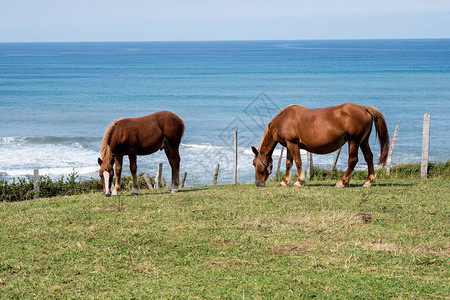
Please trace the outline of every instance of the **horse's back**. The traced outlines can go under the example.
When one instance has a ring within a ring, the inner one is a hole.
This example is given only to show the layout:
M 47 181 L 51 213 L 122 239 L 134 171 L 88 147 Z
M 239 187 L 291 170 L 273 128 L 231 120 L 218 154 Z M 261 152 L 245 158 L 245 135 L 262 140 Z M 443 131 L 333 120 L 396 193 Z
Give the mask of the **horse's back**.
M 125 118 L 115 121 L 115 127 L 111 141 L 111 147 L 116 149 L 121 152 L 135 151 L 140 155 L 150 154 L 157 151 L 164 146 L 164 141 L 167 140 L 172 143 L 179 145 L 184 132 L 184 123 L 178 116 L 171 112 L 167 111 L 161 111 L 148 115 L 135 118 Z
M 155 131 L 155 133 L 159 131 L 163 134 L 168 134 L 170 135 L 178 133 L 181 131 L 181 135 L 184 130 L 184 123 L 180 117 L 173 113 L 169 111 L 160 111 L 145 116 L 134 118 L 126 118 L 118 120 L 119 125 L 128 129 L 133 130 L 151 131 Z
M 291 105 L 287 107 L 278 114 L 271 123 L 272 130 L 276 132 L 277 140 L 285 142 L 297 143 L 307 150 L 316 153 L 328 153 L 334 151 L 344 144 L 347 139 L 353 136 L 366 136 L 371 127 L 372 119 L 370 115 L 363 106 L 351 103 L 345 103 L 340 105 L 328 107 L 312 109 L 308 109 L 297 105 Z
M 341 126 L 352 120 L 354 121 L 359 119 L 360 122 L 372 122 L 371 116 L 368 113 L 365 106 L 358 105 L 353 103 L 348 102 L 339 105 L 327 107 L 310 109 L 295 105 L 291 105 L 285 108 L 286 115 L 285 118 L 295 118 L 303 123 L 315 123 L 319 122 L 323 124 L 330 123 L 335 126 Z

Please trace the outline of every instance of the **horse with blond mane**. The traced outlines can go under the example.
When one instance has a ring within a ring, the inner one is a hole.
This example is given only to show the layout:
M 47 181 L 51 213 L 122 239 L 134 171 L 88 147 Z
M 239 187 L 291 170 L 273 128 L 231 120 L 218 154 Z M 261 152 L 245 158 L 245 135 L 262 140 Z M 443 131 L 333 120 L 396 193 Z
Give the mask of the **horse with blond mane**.
M 300 187 L 304 185 L 305 180 L 300 153 L 300 149 L 319 154 L 326 154 L 335 151 L 348 142 L 348 167 L 342 179 L 337 183 L 335 187 L 343 187 L 348 185 L 354 168 L 358 161 L 358 149 L 361 149 L 368 166 L 368 179 L 363 185 L 368 188 L 375 180 L 373 157 L 369 144 L 369 138 L 374 122 L 380 145 L 380 152 L 379 165 L 384 165 L 386 161 L 389 147 L 389 136 L 384 116 L 375 107 L 358 105 L 351 103 L 346 103 L 336 106 L 314 109 L 310 109 L 295 105 L 290 105 L 279 112 L 267 126 L 258 149 L 252 146 L 252 150 L 255 155 L 253 162 L 255 169 L 255 186 L 264 186 L 273 166 L 272 161 L 272 153 L 278 143 L 287 148 L 286 173 L 280 185 L 285 186 L 289 185 L 292 165 L 294 159 L 298 172 L 298 178 L 294 185 Z
M 178 116 L 171 112 L 167 111 L 161 111 L 153 114 L 137 118 L 125 118 L 117 120 L 109 126 L 104 135 L 101 148 L 101 158 L 97 158 L 100 166 L 99 174 L 102 181 L 105 196 L 117 195 L 120 185 L 123 160 L 124 155 L 128 155 L 130 163 L 130 169 L 133 181 L 131 195 L 138 195 L 137 166 L 137 155 L 148 155 L 160 150 L 164 149 L 166 155 L 172 170 L 172 192 L 176 192 L 179 184 L 179 168 L 180 164 L 179 147 L 184 131 L 184 123 Z M 114 189 L 112 188 L 114 172 L 113 167 L 115 163 L 115 167 L 116 179 Z

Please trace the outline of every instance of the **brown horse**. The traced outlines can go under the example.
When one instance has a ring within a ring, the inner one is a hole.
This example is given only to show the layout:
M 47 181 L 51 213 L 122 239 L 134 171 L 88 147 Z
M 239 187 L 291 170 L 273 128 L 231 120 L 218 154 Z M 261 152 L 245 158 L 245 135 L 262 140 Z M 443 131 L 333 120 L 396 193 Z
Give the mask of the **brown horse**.
M 168 111 L 161 111 L 153 114 L 137 118 L 127 118 L 116 120 L 106 131 L 103 138 L 101 149 L 101 158 L 97 159 L 100 166 L 99 174 L 102 180 L 105 196 L 116 195 L 120 188 L 120 184 L 123 160 L 124 155 L 128 155 L 130 163 L 130 170 L 133 178 L 132 195 L 138 195 L 137 166 L 137 155 L 148 155 L 160 150 L 164 149 L 166 155 L 172 170 L 172 191 L 175 192 L 179 184 L 179 167 L 180 163 L 179 148 L 184 131 L 184 123 L 178 116 Z M 114 173 L 113 168 L 115 162 L 116 181 L 113 192 L 112 187 Z
M 348 167 L 343 177 L 335 186 L 342 187 L 349 185 L 350 178 L 358 159 L 358 148 L 361 148 L 368 166 L 368 179 L 363 185 L 368 188 L 375 180 L 373 160 L 373 155 L 369 146 L 369 139 L 373 121 L 379 138 L 381 154 L 379 160 L 379 165 L 384 165 L 386 161 L 389 147 L 389 137 L 385 119 L 379 110 L 370 106 L 362 106 L 350 103 L 345 103 L 337 106 L 315 109 L 309 109 L 296 105 L 288 106 L 276 115 L 268 125 L 264 133 L 259 149 L 252 147 L 255 156 L 253 162 L 255 169 L 255 186 L 264 186 L 267 179 L 272 169 L 272 154 L 278 142 L 287 148 L 286 173 L 280 185 L 286 187 L 289 183 L 294 158 L 298 172 L 298 178 L 294 185 L 299 187 L 303 186 L 305 180 L 300 153 L 300 148 L 316 154 L 326 154 L 335 151 L 348 141 L 349 151 Z

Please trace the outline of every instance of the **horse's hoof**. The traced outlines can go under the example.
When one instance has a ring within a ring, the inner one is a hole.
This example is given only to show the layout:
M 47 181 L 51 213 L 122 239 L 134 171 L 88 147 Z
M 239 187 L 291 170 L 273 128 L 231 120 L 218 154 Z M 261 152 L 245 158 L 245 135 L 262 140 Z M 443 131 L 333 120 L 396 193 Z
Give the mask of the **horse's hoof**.
M 303 187 L 304 185 L 305 184 L 299 183 L 297 180 L 294 184 L 295 187 Z
M 289 184 L 284 181 L 281 181 L 279 185 L 279 186 L 283 187 L 287 187 L 288 185 Z
M 371 187 L 371 182 L 365 182 L 363 186 L 364 187 Z
M 171 189 L 170 193 L 172 194 L 177 193 L 178 193 L 178 190 L 176 189 Z
M 118 191 L 116 190 L 112 190 L 114 191 L 110 194 L 113 196 L 117 196 L 118 195 Z
M 133 186 L 131 193 L 132 196 L 136 196 L 139 195 L 138 189 L 134 187 Z
M 339 182 L 337 183 L 336 183 L 335 187 L 338 188 L 344 188 L 345 186 L 343 183 Z

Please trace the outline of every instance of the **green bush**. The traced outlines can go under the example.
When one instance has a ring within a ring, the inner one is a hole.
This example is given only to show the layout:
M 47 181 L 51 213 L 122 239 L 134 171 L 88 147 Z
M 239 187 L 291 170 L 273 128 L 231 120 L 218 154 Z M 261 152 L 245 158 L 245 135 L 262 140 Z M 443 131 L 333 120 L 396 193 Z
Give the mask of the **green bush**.
M 66 176 L 61 176 L 59 179 L 53 180 L 48 176 L 40 176 L 39 185 L 39 197 L 52 197 L 62 195 L 72 195 L 90 192 L 100 192 L 104 189 L 100 180 L 92 178 L 88 180 L 82 180 L 76 172 L 74 172 Z M 13 178 L 13 180 L 9 182 L 3 179 L 0 179 L 0 201 L 5 201 L 7 202 L 28 200 L 34 198 L 34 188 L 33 179 L 29 178 Z M 131 185 L 132 180 L 131 176 L 124 176 L 121 180 L 121 188 L 127 190 Z M 148 189 L 142 173 L 138 177 L 138 181 L 140 189 Z M 166 186 L 166 181 L 163 177 L 161 185 L 162 187 Z M 154 185 L 155 182 L 154 177 L 150 177 L 150 182 Z

